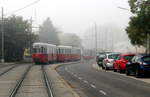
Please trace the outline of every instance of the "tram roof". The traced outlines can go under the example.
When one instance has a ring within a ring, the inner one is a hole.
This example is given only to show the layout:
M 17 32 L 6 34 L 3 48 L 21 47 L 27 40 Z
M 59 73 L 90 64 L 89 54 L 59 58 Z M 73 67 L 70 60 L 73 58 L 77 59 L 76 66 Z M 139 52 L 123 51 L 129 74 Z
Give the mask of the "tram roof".
M 37 43 L 33 43 L 33 46 L 41 45 L 42 46 L 57 46 L 55 45 L 46 43 L 40 42 L 35 42 Z

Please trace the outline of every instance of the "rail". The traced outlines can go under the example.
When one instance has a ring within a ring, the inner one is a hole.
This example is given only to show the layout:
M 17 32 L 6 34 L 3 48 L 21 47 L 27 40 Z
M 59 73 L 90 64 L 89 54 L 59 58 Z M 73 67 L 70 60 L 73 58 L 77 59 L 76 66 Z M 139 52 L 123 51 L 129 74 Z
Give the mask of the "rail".
M 32 66 L 33 65 L 29 66 L 25 72 L 22 77 L 18 82 L 15 87 L 11 93 L 9 97 L 16 97 L 14 96 L 18 93 L 17 92 L 21 85 L 23 81 L 28 73 Z
M 0 77 L 1 76 L 8 72 L 18 66 L 16 65 L 14 66 L 13 66 L 5 70 L 4 72 L 0 73 Z
M 47 88 L 48 96 L 50 97 L 54 97 L 52 90 L 51 83 L 50 85 L 50 80 L 49 80 L 44 67 L 42 64 L 42 69 L 44 77 L 45 84 Z

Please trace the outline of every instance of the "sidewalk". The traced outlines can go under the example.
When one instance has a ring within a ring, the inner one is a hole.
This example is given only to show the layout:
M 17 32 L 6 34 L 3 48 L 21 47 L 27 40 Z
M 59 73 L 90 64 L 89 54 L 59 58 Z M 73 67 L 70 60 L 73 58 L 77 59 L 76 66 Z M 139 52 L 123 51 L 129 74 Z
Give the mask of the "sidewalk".
M 9 65 L 14 64 L 16 63 L 10 62 L 6 62 L 4 63 L 0 63 L 0 65 Z
M 55 69 L 59 66 L 64 65 L 62 64 L 57 64 L 53 65 L 48 65 L 46 69 L 46 71 L 48 75 L 50 81 L 52 85 L 52 90 L 54 94 L 55 97 L 80 97 L 67 83 L 63 78 L 62 80 L 62 77 L 57 73 Z

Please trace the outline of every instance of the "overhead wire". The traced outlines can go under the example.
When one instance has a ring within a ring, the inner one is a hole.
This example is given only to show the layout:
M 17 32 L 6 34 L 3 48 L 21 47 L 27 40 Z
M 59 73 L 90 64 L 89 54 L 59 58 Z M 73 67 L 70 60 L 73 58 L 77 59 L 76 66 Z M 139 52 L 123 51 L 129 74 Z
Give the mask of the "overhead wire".
M 23 7 L 13 11 L 6 14 L 12 14 L 20 11 L 33 5 L 39 2 L 41 0 L 37 0 Z

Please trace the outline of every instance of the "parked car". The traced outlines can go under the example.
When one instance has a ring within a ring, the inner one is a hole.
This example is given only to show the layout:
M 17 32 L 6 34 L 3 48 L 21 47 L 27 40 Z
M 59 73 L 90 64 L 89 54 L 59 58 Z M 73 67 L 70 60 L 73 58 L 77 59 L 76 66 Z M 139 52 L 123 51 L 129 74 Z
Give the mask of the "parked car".
M 120 54 L 117 59 L 113 64 L 113 70 L 116 72 L 117 71 L 121 73 L 125 71 L 126 69 L 126 65 L 128 62 L 129 61 L 136 55 L 134 54 Z
M 127 63 L 126 68 L 126 75 L 134 74 L 136 77 L 142 77 L 143 75 L 148 73 L 149 75 L 150 73 L 150 55 L 140 54 L 135 56 L 134 56 L 131 61 Z
M 106 56 L 105 55 L 105 53 L 99 53 L 99 54 L 96 59 L 97 63 L 101 68 L 103 60 Z
M 106 57 L 103 61 L 102 68 L 106 70 L 109 69 L 113 69 L 113 62 L 116 60 L 120 53 L 108 53 L 107 52 Z
M 106 57 L 106 54 L 111 52 L 100 52 L 102 53 L 98 53 L 96 58 L 97 64 L 101 67 L 103 63 L 103 61 Z

